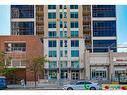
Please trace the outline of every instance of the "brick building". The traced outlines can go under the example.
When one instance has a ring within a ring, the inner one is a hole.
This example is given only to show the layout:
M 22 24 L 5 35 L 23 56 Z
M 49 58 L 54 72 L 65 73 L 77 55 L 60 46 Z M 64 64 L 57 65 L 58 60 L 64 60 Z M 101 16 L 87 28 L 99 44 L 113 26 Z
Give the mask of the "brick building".
M 20 79 L 24 79 L 28 81 L 29 81 L 34 79 L 33 75 L 31 71 L 26 69 L 27 64 L 25 60 L 29 60 L 33 58 L 38 56 L 42 56 L 43 52 L 43 45 L 41 41 L 35 36 L 30 35 L 24 36 L 18 36 L 14 35 L 12 36 L 0 36 L 0 51 L 4 51 L 6 53 L 6 57 L 10 56 L 12 57 L 11 62 L 8 67 L 12 67 L 13 66 L 17 68 L 13 75 L 9 76 L 8 77 L 11 83 L 12 82 L 16 82 L 22 80 Z M 41 73 L 40 75 L 42 75 Z

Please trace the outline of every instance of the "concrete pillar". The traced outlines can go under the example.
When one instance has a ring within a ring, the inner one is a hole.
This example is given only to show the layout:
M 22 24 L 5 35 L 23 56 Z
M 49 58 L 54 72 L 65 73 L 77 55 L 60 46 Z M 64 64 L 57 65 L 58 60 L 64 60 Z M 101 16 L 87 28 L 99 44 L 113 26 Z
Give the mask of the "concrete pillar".
M 84 59 L 84 72 L 85 76 L 84 74 L 84 79 L 86 79 L 90 80 L 90 55 L 89 51 L 85 50 Z
M 72 71 L 68 70 L 68 79 L 71 80 L 71 72 Z
M 112 81 L 113 71 L 113 66 L 114 68 L 113 63 L 113 51 L 111 49 L 109 52 L 109 80 Z

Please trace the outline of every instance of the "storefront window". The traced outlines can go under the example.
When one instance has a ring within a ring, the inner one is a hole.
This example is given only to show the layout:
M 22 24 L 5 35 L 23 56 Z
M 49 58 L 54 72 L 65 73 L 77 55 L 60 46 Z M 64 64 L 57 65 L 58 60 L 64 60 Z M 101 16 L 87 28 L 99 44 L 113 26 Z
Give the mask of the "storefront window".
M 68 75 L 67 70 L 62 70 L 61 73 L 61 79 L 67 79 L 68 77 Z
M 56 70 L 52 70 L 50 71 L 49 72 L 49 80 L 52 79 L 57 79 L 57 71 Z
M 117 81 L 121 81 L 122 82 L 127 81 L 127 73 L 126 75 L 127 71 L 125 70 L 115 70 L 115 75 L 114 80 Z
M 107 80 L 107 75 L 106 70 L 92 70 L 91 75 L 91 79 L 94 80 Z
M 71 75 L 71 79 L 74 80 L 78 80 L 80 78 L 79 71 L 80 70 L 72 70 Z

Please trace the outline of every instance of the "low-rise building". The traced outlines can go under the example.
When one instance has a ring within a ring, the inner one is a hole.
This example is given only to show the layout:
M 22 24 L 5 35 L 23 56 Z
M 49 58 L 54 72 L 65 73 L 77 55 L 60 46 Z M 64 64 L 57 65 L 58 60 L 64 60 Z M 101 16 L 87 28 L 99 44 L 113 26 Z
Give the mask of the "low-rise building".
M 13 83 L 14 82 L 20 81 L 22 79 L 29 81 L 34 80 L 34 79 L 33 75 L 31 71 L 26 69 L 27 64 L 26 61 L 38 56 L 42 56 L 43 54 L 43 43 L 37 38 L 39 37 L 26 35 L 22 36 L 16 36 L 12 35 L 14 36 L 0 36 L 0 51 L 4 51 L 6 55 L 6 57 L 11 57 L 11 62 L 8 67 L 8 68 L 11 67 L 16 67 L 16 70 L 12 75 L 8 76 L 9 81 Z M 39 76 L 39 77 L 43 75 L 42 74 L 40 75 Z
M 85 59 L 84 57 L 85 60 L 84 61 L 85 66 L 84 70 L 85 74 L 84 74 L 86 79 L 93 80 L 97 80 L 112 81 L 112 80 L 119 81 L 119 73 L 121 77 L 122 75 L 122 78 L 120 79 L 126 80 L 123 78 L 127 78 L 127 53 L 125 52 L 120 52 L 122 53 L 117 52 L 113 52 L 111 51 L 107 53 L 89 53 L 87 50 L 84 55 Z

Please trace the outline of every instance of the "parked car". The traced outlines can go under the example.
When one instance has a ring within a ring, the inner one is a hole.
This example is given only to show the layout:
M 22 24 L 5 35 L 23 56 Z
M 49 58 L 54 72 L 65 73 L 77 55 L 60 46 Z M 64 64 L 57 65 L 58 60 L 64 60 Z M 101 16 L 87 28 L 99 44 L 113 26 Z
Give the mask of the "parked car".
M 7 88 L 7 84 L 6 77 L 2 76 L 0 76 L 0 89 L 4 89 Z
M 78 82 L 68 84 L 63 86 L 63 89 L 66 90 L 99 90 L 100 89 L 100 85 L 97 83 L 96 83 L 89 81 L 76 81 Z

